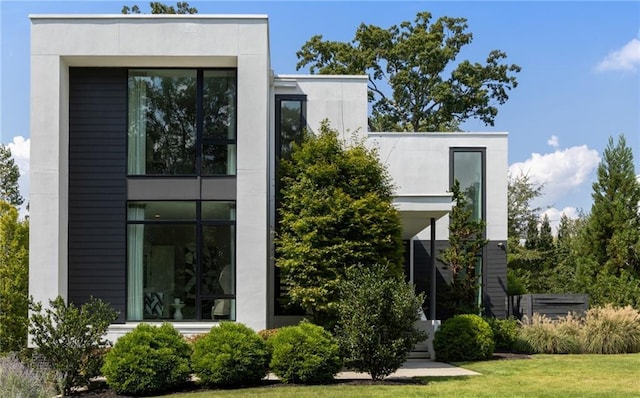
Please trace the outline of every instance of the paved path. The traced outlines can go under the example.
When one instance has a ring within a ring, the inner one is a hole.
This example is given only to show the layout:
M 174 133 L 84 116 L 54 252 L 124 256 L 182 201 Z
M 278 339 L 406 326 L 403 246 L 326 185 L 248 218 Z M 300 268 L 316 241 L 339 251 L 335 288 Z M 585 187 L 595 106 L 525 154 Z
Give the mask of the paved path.
M 432 361 L 427 359 L 409 359 L 403 366 L 394 373 L 388 376 L 388 378 L 403 378 L 421 376 L 464 376 L 479 375 L 479 373 L 466 369 L 445 363 Z M 371 375 L 364 373 L 360 373 L 348 371 L 337 374 L 336 379 L 369 379 Z

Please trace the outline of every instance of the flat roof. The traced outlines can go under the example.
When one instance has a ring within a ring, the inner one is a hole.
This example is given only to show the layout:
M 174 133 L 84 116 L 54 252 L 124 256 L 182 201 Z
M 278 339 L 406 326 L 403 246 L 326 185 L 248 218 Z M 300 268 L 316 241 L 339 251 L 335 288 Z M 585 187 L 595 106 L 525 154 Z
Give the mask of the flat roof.
M 268 14 L 29 14 L 29 18 L 33 20 L 36 19 L 268 19 Z

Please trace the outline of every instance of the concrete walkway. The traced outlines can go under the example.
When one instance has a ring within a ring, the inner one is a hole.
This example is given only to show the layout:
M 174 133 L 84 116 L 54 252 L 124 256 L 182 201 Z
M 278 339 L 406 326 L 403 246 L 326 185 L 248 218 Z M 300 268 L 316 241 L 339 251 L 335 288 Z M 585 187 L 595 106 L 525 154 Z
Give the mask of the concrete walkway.
M 466 376 L 479 375 L 479 373 L 466 369 L 445 363 L 433 361 L 426 359 L 409 359 L 403 366 L 394 373 L 386 378 L 408 378 L 420 376 Z M 370 375 L 365 373 L 361 373 L 347 371 L 337 374 L 335 379 L 370 379 Z

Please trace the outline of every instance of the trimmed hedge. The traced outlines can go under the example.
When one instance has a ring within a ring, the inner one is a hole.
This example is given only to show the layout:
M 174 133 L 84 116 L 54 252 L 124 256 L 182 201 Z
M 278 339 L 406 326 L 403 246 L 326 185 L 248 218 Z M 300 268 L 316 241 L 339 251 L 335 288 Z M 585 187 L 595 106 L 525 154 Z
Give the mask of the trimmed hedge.
M 206 335 L 195 342 L 192 357 L 192 368 L 203 384 L 220 387 L 233 387 L 257 384 L 267 375 L 269 356 L 269 351 L 263 338 L 250 328 L 240 323 L 230 322 L 221 322 L 219 326 L 214 326 Z
M 488 323 L 478 315 L 470 314 L 457 315 L 445 321 L 436 332 L 434 336 L 433 346 L 435 351 L 437 360 L 448 362 L 483 360 L 491 358 L 494 352 L 495 344 L 492 330 Z
M 307 322 L 303 322 L 298 325 L 281 328 L 267 340 L 272 350 L 272 358 L 270 364 L 272 371 L 285 383 L 293 383 L 314 384 L 330 382 L 342 367 L 343 362 L 340 356 L 340 350 L 337 342 L 333 336 L 321 327 Z

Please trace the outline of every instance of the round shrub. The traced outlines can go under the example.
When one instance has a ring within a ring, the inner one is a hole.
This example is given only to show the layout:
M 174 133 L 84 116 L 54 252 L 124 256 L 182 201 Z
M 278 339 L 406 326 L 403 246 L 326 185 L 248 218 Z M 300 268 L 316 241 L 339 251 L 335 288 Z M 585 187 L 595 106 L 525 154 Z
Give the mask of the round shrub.
M 321 327 L 304 321 L 298 325 L 281 328 L 278 333 L 269 338 L 268 343 L 272 350 L 272 358 L 270 364 L 272 371 L 285 383 L 293 383 L 314 384 L 327 382 L 333 380 L 334 375 L 339 372 L 343 364 L 338 343 L 332 335 Z
M 434 336 L 433 346 L 435 351 L 437 360 L 448 362 L 464 361 L 483 360 L 491 358 L 495 348 L 495 344 L 491 328 L 487 322 L 478 315 L 470 314 L 464 314 L 455 316 L 445 321 L 436 332 Z
M 231 387 L 257 384 L 265 377 L 268 369 L 269 352 L 264 339 L 251 329 L 243 324 L 231 322 L 221 322 L 219 326 L 212 328 L 206 335 L 195 342 L 192 357 L 192 366 L 195 373 L 204 384 L 222 387 Z
M 141 323 L 133 330 L 118 339 L 112 349 L 107 353 L 102 371 L 110 387 L 114 389 L 118 394 L 137 395 L 144 395 L 166 391 L 174 388 L 186 382 L 190 376 L 189 358 L 191 353 L 191 349 L 182 336 L 171 324 L 167 323 L 157 326 Z
M 511 351 L 514 349 L 514 345 L 518 336 L 518 321 L 512 318 L 506 319 L 499 319 L 491 317 L 486 317 L 485 319 L 491 328 L 493 333 L 496 350 Z

